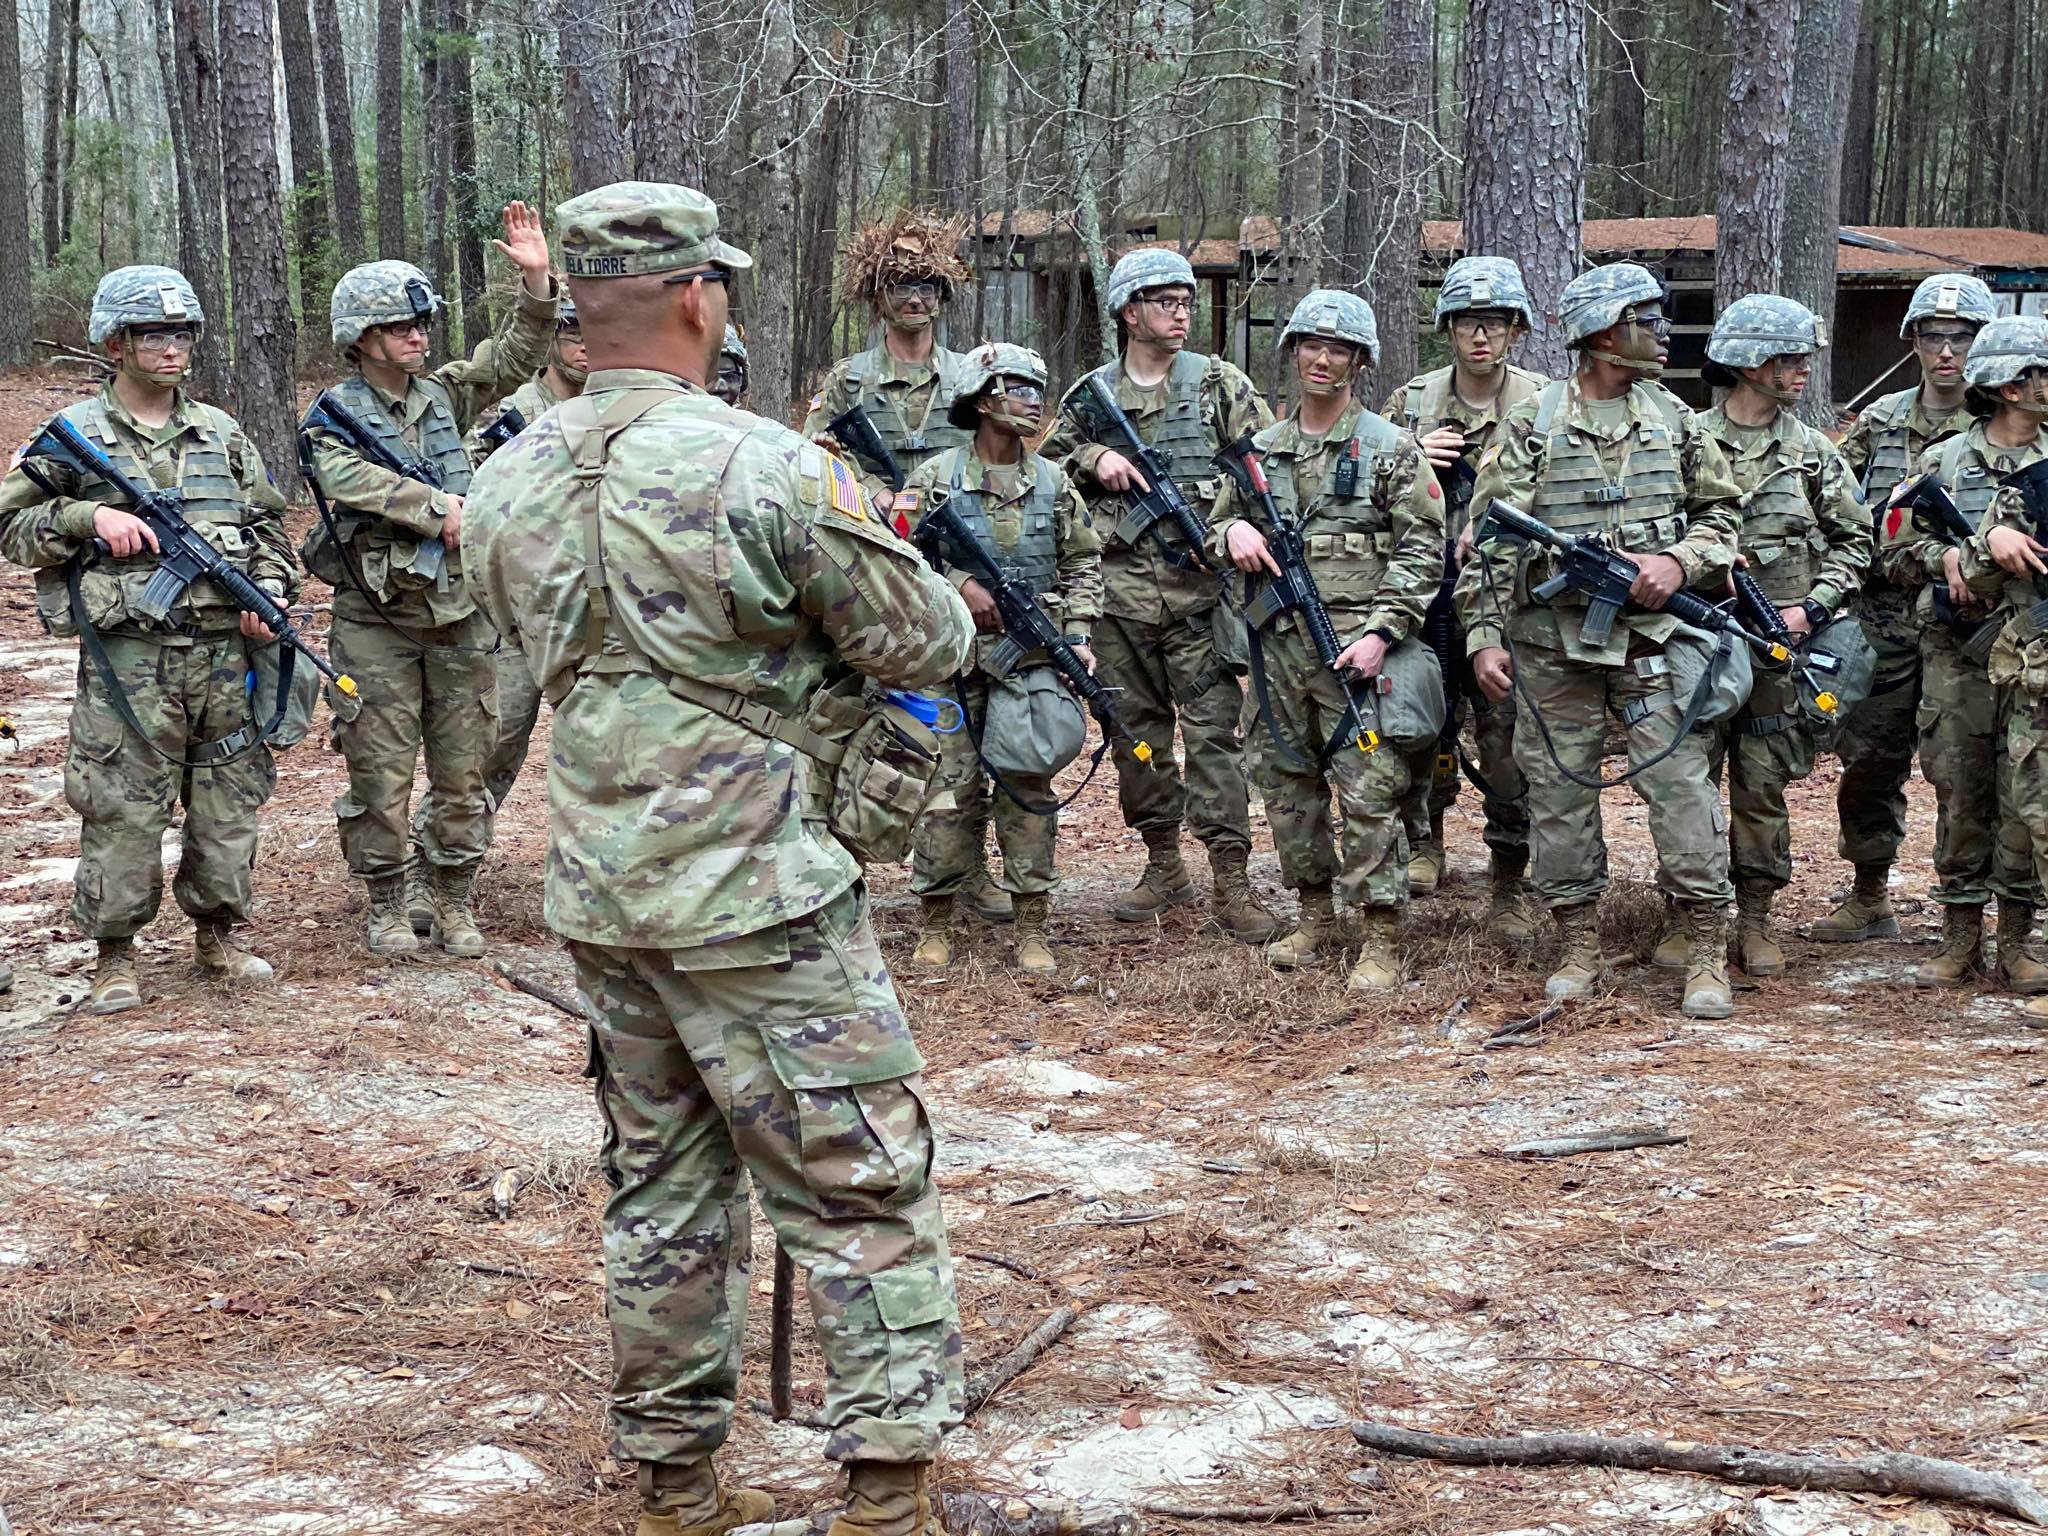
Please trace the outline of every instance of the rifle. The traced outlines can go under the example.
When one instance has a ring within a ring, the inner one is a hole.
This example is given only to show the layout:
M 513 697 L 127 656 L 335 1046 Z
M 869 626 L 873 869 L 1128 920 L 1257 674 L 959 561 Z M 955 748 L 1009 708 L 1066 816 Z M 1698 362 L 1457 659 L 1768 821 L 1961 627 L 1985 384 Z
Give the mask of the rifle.
M 402 457 L 391 450 L 351 411 L 325 389 L 315 399 L 301 423 L 299 437 L 302 470 L 317 499 L 321 494 L 314 473 L 310 434 L 315 429 L 324 429 L 347 440 L 360 456 L 397 475 L 439 490 L 444 488 L 441 473 L 432 462 L 422 457 Z M 445 544 L 438 536 L 420 540 L 410 568 L 417 574 L 443 587 L 447 584 Z M 330 526 L 329 533 L 340 544 L 339 532 Z M 327 509 L 322 498 L 321 510 L 324 521 Z
M 508 405 L 498 417 L 478 433 L 479 441 L 485 446 L 487 453 L 493 453 L 505 446 L 526 429 L 528 424 L 523 415 L 515 406 Z
M 862 404 L 857 402 L 826 424 L 825 432 L 884 479 L 892 491 L 902 491 L 907 477 L 898 460 L 884 442 Z
M 284 645 L 304 656 L 346 697 L 358 696 L 354 680 L 336 671 L 296 629 L 284 604 L 256 585 L 192 528 L 182 515 L 182 491 L 141 487 L 122 473 L 101 450 L 61 416 L 53 417 L 23 452 L 22 466 L 36 484 L 52 497 L 63 494 L 29 461 L 39 458 L 58 464 L 82 480 L 96 479 L 106 484 L 157 537 L 159 562 L 136 606 L 146 617 L 161 623 L 193 582 L 205 577 L 226 593 L 238 610 L 255 615 Z M 103 554 L 112 554 L 107 542 L 96 538 L 93 545 Z
M 1281 574 L 1266 577 L 1256 597 L 1248 601 L 1243 613 L 1255 647 L 1253 672 L 1262 715 L 1276 744 L 1298 758 L 1281 735 L 1271 711 L 1264 671 L 1257 648 L 1262 632 L 1287 613 L 1299 614 L 1320 662 L 1336 677 L 1346 700 L 1345 716 L 1321 751 L 1320 760 L 1326 763 L 1346 741 L 1367 754 L 1379 750 L 1381 733 L 1368 720 L 1378 721 L 1377 679 L 1367 679 L 1337 669 L 1336 662 L 1343 649 L 1309 567 L 1305 542 L 1298 522 L 1288 520 L 1278 509 L 1252 437 L 1248 434 L 1214 456 L 1215 461 L 1260 508 L 1271 530 L 1266 543 Z
M 1910 513 L 1916 529 L 1952 548 L 1960 549 L 1977 531 L 1952 500 L 1936 471 L 1931 471 L 1903 484 L 1890 504 L 1892 510 Z M 1998 616 L 1976 622 L 1957 613 L 1944 580 L 1932 580 L 1929 584 L 1935 618 L 1961 640 L 1964 655 L 1974 663 L 1983 665 L 2004 624 Z M 2027 613 L 2036 630 L 2048 625 L 2048 584 L 2036 577 L 2035 590 L 2043 597 Z M 2023 470 L 2008 480 L 2019 481 L 2029 472 Z M 2021 485 L 2022 499 L 2027 500 L 2027 486 Z
M 1456 616 L 1454 598 L 1457 576 L 1454 539 L 1447 539 L 1444 546 L 1444 572 L 1438 591 L 1426 610 L 1421 631 L 1423 640 L 1437 659 L 1446 701 L 1445 721 L 1438 738 L 1436 773 L 1447 777 L 1455 768 L 1462 705 L 1468 691 L 1466 685 L 1467 665 Z M 1433 470 L 1447 505 L 1447 526 L 1454 526 L 1470 503 L 1478 474 L 1469 460 L 1462 455 L 1449 466 Z
M 1736 597 L 1736 612 L 1755 632 L 1789 651 L 1795 644 L 1795 639 L 1778 606 L 1770 600 L 1756 580 L 1747 570 L 1738 568 L 1731 575 Z
M 1150 530 L 1170 563 L 1181 569 L 1213 569 L 1203 552 L 1208 527 L 1174 483 L 1166 461 L 1156 448 L 1145 442 L 1116 398 L 1101 370 L 1089 374 L 1083 384 L 1086 401 L 1073 401 L 1074 409 L 1092 420 L 1081 423 L 1095 437 L 1112 434 L 1121 441 L 1120 451 L 1137 466 L 1149 488 L 1124 493 L 1128 505 L 1112 535 L 1132 548 Z M 1185 553 L 1168 547 L 1157 530 L 1162 521 L 1171 523 L 1187 546 Z
M 1098 720 L 1106 746 L 1112 739 L 1124 742 L 1139 762 L 1150 762 L 1154 752 L 1147 742 L 1132 738 L 1114 708 L 1110 690 L 1092 675 L 1028 588 L 1001 567 L 994 554 L 960 518 L 949 499 L 941 499 L 927 509 L 910 536 L 934 570 L 949 561 L 969 571 L 994 598 L 1005 635 L 994 650 L 988 671 L 1004 676 L 1033 651 L 1044 650 L 1054 668 Z

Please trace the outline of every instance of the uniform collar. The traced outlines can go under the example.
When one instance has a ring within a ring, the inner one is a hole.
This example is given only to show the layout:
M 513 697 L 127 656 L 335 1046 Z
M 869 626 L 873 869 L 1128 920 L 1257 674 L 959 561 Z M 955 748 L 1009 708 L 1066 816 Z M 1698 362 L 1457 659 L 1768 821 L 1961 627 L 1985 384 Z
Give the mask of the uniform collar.
M 117 395 L 113 382 L 110 378 L 101 390 L 100 399 L 103 409 L 122 429 L 146 442 L 154 444 L 171 440 L 196 424 L 198 412 L 183 388 L 174 391 L 171 411 L 162 427 L 152 427 L 137 420 Z

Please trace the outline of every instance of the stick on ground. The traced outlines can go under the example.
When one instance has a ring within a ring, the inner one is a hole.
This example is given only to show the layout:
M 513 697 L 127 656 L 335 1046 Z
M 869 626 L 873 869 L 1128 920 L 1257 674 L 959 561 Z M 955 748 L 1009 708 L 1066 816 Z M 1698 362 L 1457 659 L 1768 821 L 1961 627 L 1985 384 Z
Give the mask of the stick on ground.
M 1542 1159 L 1687 1143 L 1687 1136 L 1664 1127 L 1643 1126 L 1588 1133 L 1577 1136 L 1534 1140 L 1511 1145 L 1503 1148 L 1503 1154 L 1510 1157 Z
M 972 1416 L 995 1394 L 1030 1367 L 1043 1353 L 1067 1331 L 1079 1316 L 1081 1309 L 1073 1304 L 1066 1304 L 1055 1310 L 1014 1349 L 988 1371 L 977 1375 L 967 1383 L 966 1415 Z
M 795 1276 L 794 1261 L 778 1241 L 774 1254 L 771 1326 L 770 1399 L 774 1417 L 779 1420 L 789 1419 L 793 1414 L 792 1346 Z
M 1376 1451 L 1467 1465 L 1580 1465 L 1694 1473 L 1736 1483 L 1835 1492 L 1875 1492 L 1966 1504 L 2048 1527 L 2048 1497 L 2019 1479 L 1973 1469 L 1957 1462 L 1893 1452 L 1851 1459 L 1807 1455 L 1743 1446 L 1666 1441 L 1649 1437 L 1553 1433 L 1506 1437 L 1438 1435 L 1375 1422 L 1353 1422 L 1351 1432 L 1361 1444 Z
M 572 1000 L 545 984 L 512 970 L 500 962 L 492 961 L 492 970 L 520 991 L 545 1002 L 574 1018 L 587 1022 L 589 1015 L 579 1000 Z
M 1266 1524 L 1297 1521 L 1367 1516 L 1378 1512 L 1374 1505 L 1336 1505 L 1307 1502 L 1256 1506 L 1228 1506 L 1208 1508 L 1164 1503 L 1147 1503 L 1139 1506 L 1139 1513 L 1177 1520 Z

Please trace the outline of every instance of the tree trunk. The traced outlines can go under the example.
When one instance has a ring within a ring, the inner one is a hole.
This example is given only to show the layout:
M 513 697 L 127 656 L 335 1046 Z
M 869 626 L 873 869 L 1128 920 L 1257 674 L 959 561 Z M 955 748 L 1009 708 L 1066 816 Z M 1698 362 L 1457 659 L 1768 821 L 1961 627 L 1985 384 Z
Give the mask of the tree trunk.
M 292 227 L 298 263 L 299 313 L 312 317 L 328 297 L 329 281 L 326 270 L 331 233 L 328 221 L 326 178 L 319 112 L 318 75 L 306 0 L 277 0 L 292 170 Z
M 278 155 L 271 0 L 221 0 L 222 74 L 222 135 L 233 282 L 238 418 L 272 473 L 287 477 L 295 456 L 293 372 L 295 337 L 283 236 L 283 195 Z
M 193 170 L 185 109 L 179 93 L 176 49 L 173 38 L 173 23 L 168 0 L 152 0 L 156 51 L 162 98 L 165 104 L 168 135 L 172 153 L 176 217 L 176 245 L 182 263 L 193 216 Z
M 58 237 L 59 248 L 71 238 L 75 189 L 73 173 L 76 166 L 77 129 L 82 0 L 69 0 L 66 7 L 64 87 L 61 109 L 60 157 L 57 169 L 57 187 L 59 214 Z M 48 0 L 54 6 L 58 0 Z
M 1102 225 L 1096 180 L 1091 167 L 1093 143 L 1084 109 L 1092 39 L 1081 9 L 1086 0 L 1049 0 L 1055 33 L 1061 81 L 1061 104 L 1067 109 L 1063 135 L 1078 236 L 1093 279 L 1098 358 L 1108 359 L 1116 354 L 1116 323 L 1106 307 L 1110 266 Z M 1079 308 L 1078 289 L 1074 307 Z
M 421 97 L 427 174 L 422 219 L 423 266 L 436 293 L 445 299 L 456 287 L 449 255 L 448 223 L 450 208 L 450 123 L 446 59 L 449 0 L 422 0 Z M 444 356 L 449 346 L 449 316 L 445 305 L 436 309 L 432 323 L 432 349 Z
M 1841 219 L 1851 225 L 1872 222 L 1876 142 L 1876 31 L 1873 5 L 1866 10 L 1859 3 L 1858 10 L 1863 13 L 1857 32 L 1841 162 Z
M 1794 45 L 1800 0 L 1732 0 L 1727 29 L 1732 71 L 1721 121 L 1715 286 L 1717 311 L 1747 293 L 1776 293 L 1781 278 L 1789 167 L 1790 122 Z
M 313 32 L 317 41 L 338 250 L 338 266 L 344 269 L 363 262 L 367 248 L 356 150 L 353 100 L 336 0 L 311 0 Z
M 601 0 L 560 0 L 556 10 L 563 92 L 567 113 L 571 195 L 624 179 L 627 166 L 626 143 L 615 108 L 620 84 L 616 48 L 602 21 Z
M 1423 0 L 1384 0 L 1385 25 L 1377 57 L 1380 79 L 1375 101 L 1396 123 L 1377 122 L 1374 126 L 1382 143 L 1375 157 L 1373 226 L 1378 236 L 1367 289 L 1379 320 L 1380 360 L 1370 377 L 1367 398 L 1376 402 L 1416 373 L 1418 356 L 1417 301 L 1422 195 L 1429 164 L 1421 140 L 1426 93 Z
M 1555 317 L 1556 295 L 1578 270 L 1583 219 L 1587 101 L 1585 83 L 1585 15 L 1580 0 L 1472 0 L 1467 26 L 1467 81 L 1485 81 L 1488 88 L 1472 92 L 1466 127 L 1463 247 L 1467 253 L 1501 255 L 1518 260 L 1532 294 L 1540 297 L 1537 324 L 1523 348 L 1526 365 L 1558 377 L 1569 371 L 1571 360 Z
M 1857 50 L 1863 0 L 1801 0 L 1794 51 L 1796 60 L 1790 122 L 1790 160 L 1781 292 L 1814 310 L 1832 330 L 1834 321 L 1846 103 Z M 1817 356 L 1800 415 L 1823 429 L 1836 424 L 1830 350 L 1824 348 Z
M 749 343 L 752 410 L 770 420 L 787 424 L 791 417 L 792 367 L 791 341 L 796 254 L 795 181 L 797 146 L 792 78 L 795 68 L 796 21 L 793 0 L 768 0 L 762 60 L 762 142 L 757 153 L 765 168 L 755 279 L 755 297 Z
M 1614 185 L 1613 210 L 1617 218 L 1641 218 L 1645 211 L 1644 179 L 1648 173 L 1644 73 L 1650 68 L 1649 17 L 1644 0 L 1617 0 L 1611 13 L 1611 24 L 1618 38 L 1609 38 L 1608 46 L 1613 60 L 1608 81 L 1611 97 L 1609 124 L 1612 141 L 1610 153 Z
M 940 204 L 949 211 L 968 211 L 972 206 L 969 187 L 976 125 L 972 106 L 975 74 L 974 37 L 967 0 L 944 0 L 943 56 L 945 67 L 944 118 L 935 180 Z
M 178 95 L 184 116 L 191 169 L 191 205 L 181 223 L 180 267 L 193 286 L 208 322 L 206 340 L 194 352 L 191 390 L 199 399 L 226 406 L 233 398 L 229 316 L 226 307 L 222 110 L 222 83 L 217 29 L 211 0 L 172 0 Z
M 409 167 L 406 155 L 404 53 L 406 21 L 405 0 L 377 0 L 376 41 L 377 113 L 375 131 L 377 170 L 377 248 L 380 259 L 407 260 L 411 248 L 406 223 L 406 188 L 409 170 L 418 172 L 417 159 Z
M 471 29 L 467 0 L 448 0 L 450 37 L 446 64 L 448 111 L 451 121 L 449 143 L 454 199 L 452 218 L 456 272 L 459 279 L 464 351 L 471 350 L 492 332 L 487 302 L 484 256 L 479 234 L 482 220 L 478 176 L 478 150 L 472 74 L 472 54 L 478 41 Z
M 17 6 L 0 4 L 0 270 L 11 274 L 17 297 L 0 306 L 0 367 L 30 362 L 34 311 L 28 300 L 34 246 L 28 195 L 26 121 Z
M 696 0 L 649 0 L 637 11 L 634 45 L 627 60 L 631 100 L 633 157 L 636 177 L 643 180 L 680 183 L 700 188 L 704 185 L 703 126 Z M 760 381 L 757 373 L 749 372 L 755 387 Z
M 68 39 L 65 21 L 67 6 L 64 0 L 46 0 L 47 18 L 40 176 L 41 219 L 44 266 L 54 266 L 61 246 L 60 217 L 62 170 L 60 157 L 64 110 L 62 90 L 63 65 Z

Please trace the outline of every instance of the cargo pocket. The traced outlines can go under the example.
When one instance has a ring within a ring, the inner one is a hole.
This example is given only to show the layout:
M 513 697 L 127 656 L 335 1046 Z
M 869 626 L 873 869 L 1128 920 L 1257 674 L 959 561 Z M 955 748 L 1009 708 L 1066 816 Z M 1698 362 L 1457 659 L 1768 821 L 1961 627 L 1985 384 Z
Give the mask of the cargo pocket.
M 791 1090 L 796 1114 L 800 1164 L 808 1190 L 827 1219 L 870 1219 L 898 1211 L 922 1198 L 929 1187 L 931 1138 L 923 1104 L 904 1079 L 880 1083 Z
M 134 798 L 124 783 L 120 764 L 128 731 L 104 695 L 97 676 L 88 684 L 81 678 L 80 691 L 71 717 L 65 771 L 65 790 L 68 803 L 87 821 L 120 822 Z

